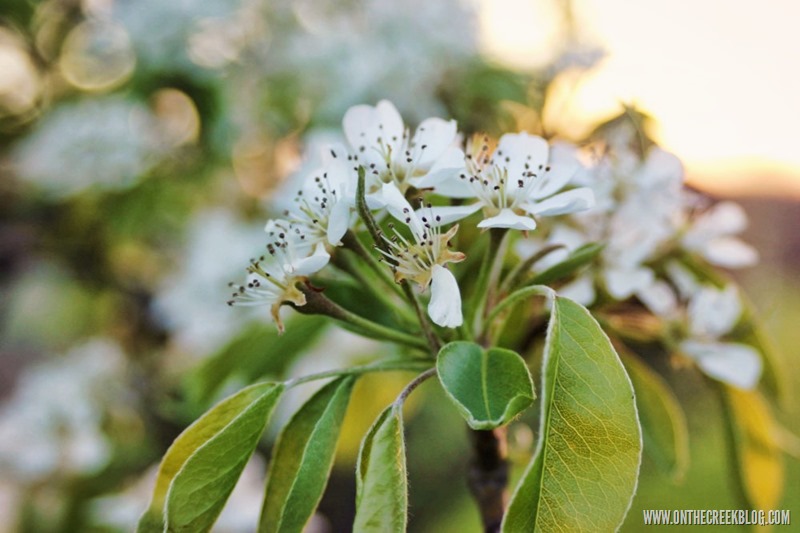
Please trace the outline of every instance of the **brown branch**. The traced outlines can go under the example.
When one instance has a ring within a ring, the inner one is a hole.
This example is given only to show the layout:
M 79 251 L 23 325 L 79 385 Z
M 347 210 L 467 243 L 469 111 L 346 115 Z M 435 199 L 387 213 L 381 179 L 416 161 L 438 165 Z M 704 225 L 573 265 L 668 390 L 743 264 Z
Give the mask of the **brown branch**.
M 470 439 L 474 453 L 468 472 L 468 486 L 477 503 L 483 524 L 485 533 L 499 533 L 508 499 L 507 489 L 508 483 L 509 464 L 506 458 L 506 449 L 507 445 L 505 428 L 499 428 L 492 430 L 469 430 Z

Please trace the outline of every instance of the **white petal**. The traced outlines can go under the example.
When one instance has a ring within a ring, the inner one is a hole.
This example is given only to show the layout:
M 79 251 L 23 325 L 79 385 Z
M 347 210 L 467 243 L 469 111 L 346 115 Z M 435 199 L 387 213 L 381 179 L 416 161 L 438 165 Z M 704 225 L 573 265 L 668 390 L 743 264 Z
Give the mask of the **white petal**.
M 536 171 L 537 175 L 536 180 L 529 193 L 530 199 L 541 199 L 553 195 L 567 185 L 576 174 L 580 167 L 576 161 L 570 162 L 566 161 L 564 162 L 551 164 L 544 169 Z
M 383 184 L 381 192 L 383 201 L 388 212 L 396 219 L 404 223 L 418 236 L 423 234 L 425 229 L 417 213 L 414 212 L 410 204 L 394 183 Z
M 465 218 L 478 211 L 484 206 L 479 202 L 474 204 L 457 206 L 434 206 L 430 208 L 425 208 L 423 212 L 429 213 L 433 216 L 434 220 L 433 224 L 437 226 L 445 225 Z
M 332 162 L 337 161 L 346 161 L 349 154 L 348 150 L 342 143 L 336 142 L 323 147 L 321 151 L 321 158 L 324 165 L 327 165 Z
M 587 187 L 583 187 L 564 192 L 538 202 L 527 203 L 522 206 L 528 213 L 544 216 L 553 216 L 577 212 L 587 210 L 593 206 L 595 199 L 593 191 Z
M 595 301 L 596 293 L 593 281 L 590 276 L 582 276 L 567 284 L 558 290 L 559 295 L 569 298 L 582 305 L 587 306 L 591 305 Z
M 742 312 L 741 303 L 735 286 L 731 285 L 721 290 L 709 286 L 702 288 L 690 302 L 687 310 L 690 330 L 694 336 L 703 337 L 709 337 L 715 339 L 727 333 L 734 327 Z
M 638 186 L 645 188 L 679 188 L 683 180 L 683 167 L 680 161 L 676 156 L 657 147 L 653 147 L 649 152 L 644 164 L 637 173 L 634 179 Z
M 517 215 L 510 209 L 506 208 L 501 210 L 499 214 L 485 219 L 478 224 L 478 228 L 504 228 L 524 230 L 534 230 L 538 226 L 533 218 L 526 216 Z
M 317 272 L 327 265 L 330 257 L 322 243 L 318 243 L 313 254 L 305 258 L 295 261 L 292 265 L 292 271 L 294 275 L 303 276 L 307 276 Z
M 464 153 L 458 146 L 450 146 L 443 151 L 430 168 L 429 172 L 422 177 L 409 179 L 414 186 L 418 188 L 427 188 L 436 187 L 443 181 L 458 177 L 459 173 L 465 172 L 465 158 Z M 441 192 L 437 190 L 437 193 L 442 194 Z
M 654 274 L 650 269 L 642 267 L 613 267 L 607 269 L 604 274 L 607 289 L 610 295 L 618 300 L 623 300 L 631 296 L 636 292 L 651 284 L 654 278 Z
M 364 105 L 352 106 L 345 114 L 343 121 L 343 127 L 346 139 L 362 162 L 380 164 L 382 161 L 377 148 L 381 143 L 392 147 L 393 155 L 398 153 L 404 131 L 403 121 L 397 109 L 389 101 L 383 100 L 375 107 Z
M 705 248 L 700 251 L 705 258 L 713 264 L 728 268 L 740 268 L 755 265 L 759 259 L 759 254 L 753 247 L 734 237 L 719 237 L 708 242 Z
M 412 157 L 418 167 L 426 169 L 432 166 L 445 151 L 455 140 L 457 132 L 457 126 L 455 120 L 446 121 L 440 118 L 428 118 L 419 125 L 413 138 Z
M 440 326 L 453 328 L 460 326 L 463 322 L 460 291 L 456 280 L 452 273 L 447 269 L 439 265 L 434 265 L 432 271 L 431 298 L 428 307 L 428 313 L 433 322 Z
M 513 183 L 529 171 L 538 172 L 541 164 L 543 172 L 548 160 L 549 146 L 543 138 L 523 132 L 521 133 L 505 134 L 500 139 L 497 147 L 493 156 L 495 167 L 506 168 L 508 172 L 508 179 Z
M 684 245 L 690 249 L 702 251 L 707 242 L 718 237 L 739 233 L 747 227 L 747 217 L 742 207 L 735 202 L 725 201 L 712 206 L 709 210 L 697 217 L 687 231 L 683 239 Z
M 337 247 L 340 243 L 341 239 L 348 229 L 350 221 L 350 207 L 347 202 L 343 200 L 339 200 L 332 206 L 330 215 L 328 220 L 327 237 L 329 244 Z
M 700 290 L 701 286 L 694 274 L 681 264 L 674 260 L 667 263 L 666 267 L 666 271 L 670 279 L 677 288 L 682 299 L 686 300 L 691 298 Z
M 676 316 L 678 311 L 678 300 L 673 290 L 669 284 L 661 280 L 655 282 L 643 287 L 636 291 L 637 298 L 651 311 L 656 315 L 666 318 L 671 318 Z
M 758 352 L 751 346 L 735 343 L 723 343 L 686 341 L 681 344 L 682 351 L 694 359 L 703 372 L 709 376 L 725 383 L 744 389 L 751 389 L 755 387 L 762 373 L 762 361 Z

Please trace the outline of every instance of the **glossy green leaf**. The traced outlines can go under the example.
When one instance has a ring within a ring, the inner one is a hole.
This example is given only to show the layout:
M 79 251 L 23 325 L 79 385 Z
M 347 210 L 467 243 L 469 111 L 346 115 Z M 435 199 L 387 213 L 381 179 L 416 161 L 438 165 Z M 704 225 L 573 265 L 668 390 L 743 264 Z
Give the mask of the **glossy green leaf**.
M 437 360 L 437 372 L 441 383 L 448 396 L 456 406 L 471 428 L 481 430 L 492 429 L 506 424 L 531 404 L 535 398 L 532 380 L 528 369 L 523 359 L 513 351 L 496 348 L 485 350 L 475 343 L 460 341 L 447 344 L 440 350 Z
M 604 245 L 596 243 L 591 243 L 582 246 L 576 249 L 564 260 L 554 265 L 535 276 L 528 284 L 533 285 L 541 284 L 546 285 L 565 278 L 575 273 L 582 267 L 592 262 L 599 254 L 603 250 Z
M 350 376 L 333 381 L 326 385 L 301 407 L 282 431 L 274 448 L 266 485 L 265 497 L 261 515 L 259 532 L 301 532 L 316 508 L 321 498 L 333 464 L 336 447 L 342 423 L 347 409 L 355 378 Z
M 401 408 L 390 405 L 378 418 L 368 432 L 362 442 L 357 464 L 357 477 L 356 514 L 353 530 L 362 533 L 406 532 L 408 498 L 407 490 L 405 448 Z
M 607 336 L 586 309 L 568 298 L 554 296 L 545 347 L 541 423 L 537 450 L 513 496 L 503 523 L 503 532 L 560 531 L 581 532 L 614 531 L 622 523 L 636 488 L 641 457 L 642 441 L 632 385 Z
M 685 415 L 679 402 L 665 381 L 645 363 L 632 353 L 620 352 L 621 358 L 627 370 L 635 391 L 644 444 L 644 451 L 653 459 L 656 464 L 676 481 L 682 479 L 688 467 L 689 461 L 689 436 Z
M 220 512 L 254 449 L 269 417 L 284 388 L 282 384 L 261 383 L 246 388 L 219 403 L 185 430 L 172 444 L 162 460 L 150 506 L 141 519 L 138 528 L 139 533 L 163 531 L 165 526 L 171 531 L 205 531 L 209 529 Z

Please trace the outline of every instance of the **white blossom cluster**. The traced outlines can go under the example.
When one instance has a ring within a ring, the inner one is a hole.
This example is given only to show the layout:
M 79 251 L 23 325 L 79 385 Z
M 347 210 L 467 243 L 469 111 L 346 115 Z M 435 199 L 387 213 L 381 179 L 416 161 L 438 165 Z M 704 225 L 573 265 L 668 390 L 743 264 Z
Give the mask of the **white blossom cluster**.
M 63 356 L 32 367 L 21 376 L 11 397 L 0 406 L 0 469 L 10 477 L 22 483 L 35 483 L 57 476 L 81 475 L 95 473 L 109 462 L 112 452 L 112 444 L 103 429 L 109 412 L 115 409 L 128 410 L 132 404 L 132 394 L 125 383 L 126 359 L 120 348 L 114 343 L 105 339 L 94 339 L 72 350 Z
M 677 348 L 710 376 L 743 388 L 753 388 L 761 373 L 761 359 L 753 347 L 724 340 L 741 317 L 741 301 L 733 288 L 718 288 L 705 284 L 680 261 L 681 254 L 693 256 L 710 265 L 731 268 L 754 264 L 758 254 L 735 236 L 747 225 L 743 211 L 736 203 L 724 202 L 709 206 L 698 195 L 683 188 L 683 167 L 675 156 L 653 146 L 642 155 L 618 142 L 602 157 L 589 162 L 577 148 L 523 132 L 504 134 L 497 141 L 478 135 L 463 143 L 455 122 L 432 117 L 422 121 L 414 131 L 407 128 L 394 105 L 384 99 L 375 106 L 356 105 L 343 115 L 344 142 L 326 147 L 321 168 L 305 176 L 293 204 L 282 219 L 267 222 L 268 253 L 250 265 L 247 283 L 236 287 L 230 305 L 269 305 L 280 328 L 278 309 L 285 301 L 303 307 L 307 299 L 298 286 L 327 265 L 334 247 L 340 246 L 348 230 L 360 230 L 356 196 L 359 168 L 365 172 L 364 202 L 377 220 L 393 218 L 377 249 L 383 261 L 391 267 L 397 281 L 408 280 L 430 294 L 426 309 L 434 324 L 452 329 L 463 324 L 461 289 L 448 264 L 463 261 L 465 254 L 450 248 L 460 220 L 476 220 L 480 229 L 521 230 L 516 247 L 520 262 L 530 258 L 546 245 L 563 246 L 534 264 L 537 270 L 553 266 L 582 244 L 599 243 L 605 245 L 594 266 L 560 289 L 561 293 L 589 306 L 596 302 L 635 299 L 683 333 Z M 546 217 L 557 217 L 541 227 Z
M 163 157 L 162 139 L 157 119 L 144 104 L 122 97 L 113 96 L 94 100 L 86 100 L 59 106 L 38 123 L 33 131 L 16 145 L 12 157 L 17 176 L 22 180 L 32 183 L 48 195 L 59 198 L 71 197 L 90 189 L 117 190 L 131 186 Z
M 323 116 L 336 118 L 351 105 L 384 97 L 391 99 L 399 108 L 415 114 L 410 118 L 417 120 L 441 111 L 441 105 L 435 97 L 437 89 L 447 74 L 442 65 L 458 66 L 477 56 L 477 11 L 474 3 L 462 0 L 387 2 L 383 0 L 359 0 L 334 3 L 317 0 L 270 1 L 267 13 L 268 34 L 264 41 L 256 43 L 254 53 L 263 60 L 264 69 L 268 76 L 290 76 L 302 85 L 302 93 L 317 101 Z
M 375 106 L 359 105 L 349 109 L 342 120 L 346 145 L 335 145 L 328 148 L 322 168 L 306 177 L 292 209 L 286 211 L 284 219 L 268 221 L 266 228 L 269 238 L 266 254 L 251 264 L 245 285 L 236 286 L 231 305 L 271 305 L 273 318 L 280 325 L 278 310 L 283 301 L 302 307 L 307 301 L 296 285 L 328 264 L 332 247 L 339 246 L 345 233 L 358 222 L 355 211 L 359 167 L 365 170 L 365 202 L 379 219 L 387 214 L 398 220 L 405 229 L 391 227 L 391 236 L 384 235 L 383 259 L 392 267 L 397 281 L 411 280 L 424 290 L 430 287 L 428 313 L 433 322 L 444 327 L 457 327 L 463 323 L 459 285 L 446 264 L 464 260 L 464 253 L 450 250 L 450 242 L 459 228 L 451 224 L 479 211 L 485 216 L 478 227 L 535 230 L 537 218 L 572 213 L 590 208 L 594 201 L 590 187 L 570 187 L 570 180 L 581 167 L 576 158 L 552 156 L 546 140 L 526 133 L 503 135 L 493 151 L 487 138 L 461 145 L 456 123 L 438 118 L 426 119 L 411 133 L 393 104 L 384 100 Z M 423 206 L 415 210 L 405 195 L 414 188 L 466 202 L 456 206 Z
M 761 374 L 761 359 L 755 348 L 742 344 L 725 342 L 721 339 L 734 328 L 742 313 L 740 297 L 733 286 L 719 288 L 700 281 L 699 277 L 680 261 L 681 254 L 688 254 L 716 267 L 737 268 L 753 265 L 758 259 L 758 252 L 735 236 L 746 227 L 746 217 L 742 208 L 734 202 L 725 201 L 712 205 L 705 199 L 685 188 L 683 167 L 677 157 L 655 146 L 646 151 L 643 157 L 619 142 L 611 142 L 611 149 L 587 171 L 580 174 L 577 180 L 593 189 L 597 203 L 594 209 L 557 221 L 546 239 L 521 241 L 516 249 L 524 256 L 546 244 L 564 246 L 536 264 L 536 269 L 545 269 L 566 258 L 568 254 L 583 245 L 595 242 L 605 244 L 597 265 L 558 291 L 585 305 L 592 305 L 601 295 L 620 302 L 634 296 L 653 313 L 685 331 L 685 338 L 678 343 L 680 351 L 695 361 L 700 368 L 710 376 L 742 388 L 753 388 Z

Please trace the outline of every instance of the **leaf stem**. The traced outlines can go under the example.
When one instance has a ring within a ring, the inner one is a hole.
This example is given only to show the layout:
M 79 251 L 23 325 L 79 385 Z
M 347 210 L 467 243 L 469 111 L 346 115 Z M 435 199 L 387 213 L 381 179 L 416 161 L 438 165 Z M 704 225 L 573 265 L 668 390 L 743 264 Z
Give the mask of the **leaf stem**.
M 359 375 L 367 373 L 376 372 L 407 371 L 415 371 L 423 369 L 434 370 L 430 368 L 431 361 L 422 359 L 411 359 L 409 360 L 402 360 L 378 362 L 371 364 L 321 372 L 297 378 L 290 379 L 284 383 L 287 388 L 317 380 L 348 375 Z
M 364 260 L 367 265 L 384 283 L 388 287 L 399 295 L 404 297 L 404 294 L 394 279 L 388 274 L 388 269 L 377 260 L 364 246 L 358 238 L 352 231 L 348 230 L 342 239 L 343 245 Z
M 405 387 L 395 401 L 393 405 L 393 409 L 397 410 L 402 408 L 405 401 L 412 392 L 421 384 L 428 379 L 436 375 L 438 369 L 434 368 L 430 368 L 418 376 Z
M 516 285 L 524 276 L 530 268 L 540 260 L 554 251 L 566 247 L 562 244 L 555 244 L 544 247 L 530 257 L 516 265 L 512 270 L 505 278 L 501 284 L 498 292 L 502 294 L 506 292 Z
M 388 252 L 388 247 L 382 236 L 381 230 L 374 219 L 366 203 L 365 190 L 365 170 L 363 166 L 360 166 L 358 172 L 358 180 L 356 198 L 357 209 L 360 217 L 363 221 L 374 241 L 376 246 L 385 252 Z M 413 306 L 427 342 L 433 353 L 438 353 L 441 346 L 441 342 L 434 331 L 413 291 L 406 280 L 400 282 L 404 295 Z
M 557 293 L 551 288 L 544 285 L 536 285 L 525 287 L 514 292 L 504 299 L 496 306 L 492 310 L 486 320 L 486 328 L 490 327 L 492 323 L 503 311 L 530 296 L 535 295 L 540 295 L 552 299 Z
M 477 281 L 473 289 L 470 308 L 472 313 L 469 322 L 471 323 L 473 331 L 477 332 L 481 330 L 483 317 L 491 289 L 491 279 L 497 276 L 502 265 L 504 253 L 501 252 L 502 245 L 508 232 L 507 228 L 491 228 L 489 246 L 483 258 Z
M 307 286 L 299 286 L 300 291 L 306 296 L 306 304 L 302 306 L 293 306 L 299 312 L 305 314 L 319 314 L 329 316 L 350 326 L 365 337 L 389 341 L 428 352 L 428 346 L 424 340 L 411 334 L 393 329 L 371 321 L 343 308 L 325 296 L 319 291 Z
M 410 313 L 407 307 L 399 305 L 397 301 L 390 298 L 386 291 L 380 289 L 366 276 L 363 270 L 359 269 L 357 265 L 352 262 L 351 258 L 339 253 L 334 253 L 332 260 L 335 265 L 350 275 L 374 298 L 393 313 L 407 326 L 416 325 L 414 318 Z M 393 286 L 398 284 L 392 282 Z M 400 296 L 405 296 L 401 292 Z

